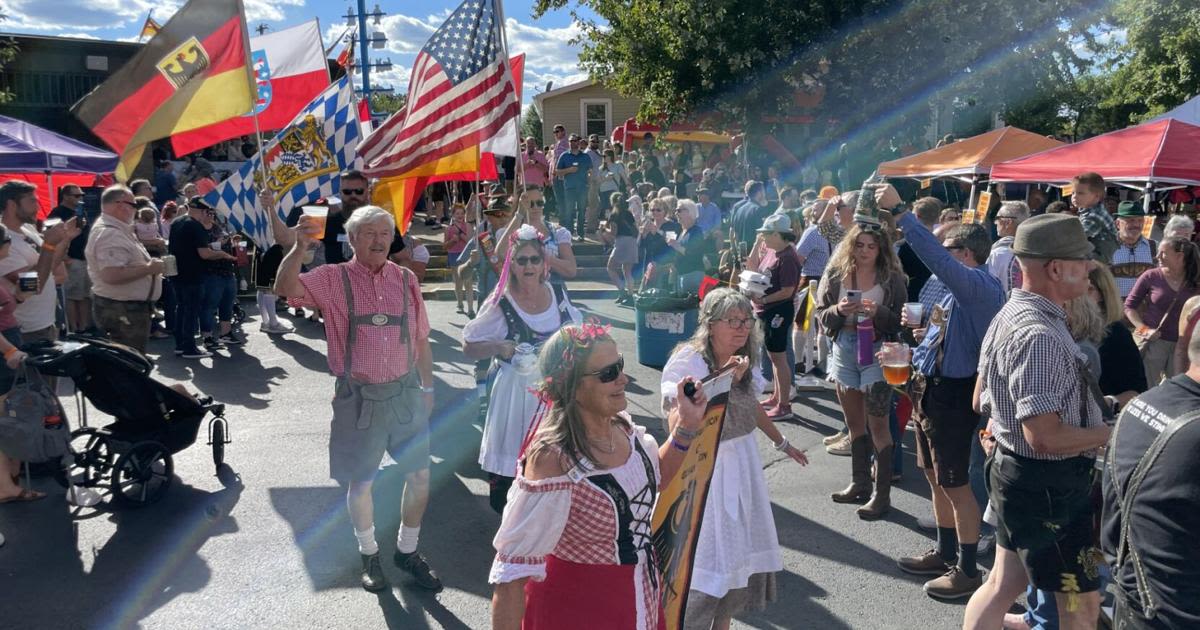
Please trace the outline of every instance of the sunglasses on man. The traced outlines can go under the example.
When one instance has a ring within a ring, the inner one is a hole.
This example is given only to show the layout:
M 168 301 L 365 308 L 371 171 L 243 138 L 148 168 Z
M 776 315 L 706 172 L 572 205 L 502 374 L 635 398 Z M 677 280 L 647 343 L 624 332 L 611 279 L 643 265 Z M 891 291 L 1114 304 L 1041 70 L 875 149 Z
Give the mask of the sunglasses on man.
M 366 188 L 342 188 L 341 190 L 342 194 L 358 195 L 362 195 L 366 193 Z

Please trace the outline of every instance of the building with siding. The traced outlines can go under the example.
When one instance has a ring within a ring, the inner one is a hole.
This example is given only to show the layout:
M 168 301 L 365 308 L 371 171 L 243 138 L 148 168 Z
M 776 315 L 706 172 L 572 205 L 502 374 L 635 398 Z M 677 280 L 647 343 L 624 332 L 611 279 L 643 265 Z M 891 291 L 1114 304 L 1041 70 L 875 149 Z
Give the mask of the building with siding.
M 623 124 L 627 119 L 635 117 L 641 103 L 640 99 L 623 97 L 612 90 L 590 80 L 580 82 L 555 89 L 536 95 L 533 100 L 542 121 L 544 138 L 547 144 L 553 141 L 553 127 L 557 124 L 563 124 L 568 134 L 577 133 L 585 137 L 593 133 L 606 137 L 610 135 L 614 127 Z

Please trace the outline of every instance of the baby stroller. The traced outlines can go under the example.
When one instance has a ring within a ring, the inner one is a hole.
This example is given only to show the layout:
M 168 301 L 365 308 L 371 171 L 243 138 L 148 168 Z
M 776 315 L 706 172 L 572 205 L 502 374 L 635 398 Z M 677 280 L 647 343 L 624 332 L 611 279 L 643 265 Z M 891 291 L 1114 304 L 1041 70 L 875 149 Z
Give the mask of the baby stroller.
M 213 403 L 211 397 L 197 399 L 156 381 L 149 376 L 154 364 L 134 349 L 107 340 L 81 335 L 70 335 L 62 342 L 30 344 L 23 349 L 28 353 L 27 364 L 44 375 L 70 378 L 75 383 L 81 427 L 71 432 L 71 463 L 59 476 L 60 483 L 91 488 L 110 487 L 114 502 L 132 506 L 146 505 L 160 500 L 169 487 L 173 476 L 173 455 L 195 443 L 202 421 L 211 414 L 206 430 L 215 466 L 220 467 L 224 459 L 224 445 L 230 442 L 228 424 L 224 417 L 225 405 Z M 105 427 L 87 427 L 87 402 L 116 419 Z

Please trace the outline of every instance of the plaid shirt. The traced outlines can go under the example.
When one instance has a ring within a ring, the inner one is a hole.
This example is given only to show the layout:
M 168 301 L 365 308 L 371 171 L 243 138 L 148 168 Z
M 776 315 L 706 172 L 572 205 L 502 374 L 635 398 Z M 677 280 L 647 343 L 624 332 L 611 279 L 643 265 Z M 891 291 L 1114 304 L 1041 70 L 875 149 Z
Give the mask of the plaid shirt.
M 923 321 L 922 324 L 927 325 L 930 320 L 932 314 L 935 306 L 943 302 L 946 296 L 950 295 L 949 288 L 935 275 L 930 276 L 920 291 L 918 300 L 923 306 L 922 317 Z
M 1075 455 L 1055 455 L 1036 452 L 1023 437 L 1022 424 L 1025 420 L 1042 414 L 1057 413 L 1062 423 L 1072 426 L 1090 426 L 1100 421 L 1101 411 L 1089 392 L 1085 391 L 1080 369 L 1085 358 L 1068 331 L 1065 311 L 1042 296 L 1015 288 L 1009 300 L 996 316 L 984 338 L 978 370 L 982 380 L 980 401 L 983 414 L 992 420 L 991 431 L 998 444 L 1019 456 L 1042 460 L 1063 460 Z
M 380 326 L 360 325 L 356 333 L 351 369 L 353 378 L 366 383 L 385 383 L 399 379 L 409 373 L 409 344 L 429 339 L 430 327 L 418 282 L 411 272 L 389 262 L 377 273 L 373 273 L 355 258 L 346 263 L 323 265 L 299 276 L 307 295 L 301 300 L 290 300 L 294 305 L 320 308 L 324 319 L 328 344 L 328 366 L 335 376 L 343 376 L 349 313 L 345 298 L 341 271 L 344 267 L 349 273 L 356 314 L 360 316 L 381 313 L 401 315 L 402 291 L 408 291 L 406 312 L 410 339 L 400 339 L 400 327 L 395 325 Z M 415 360 L 416 348 L 412 348 L 412 355 Z
M 1116 240 L 1117 236 L 1117 227 L 1114 220 L 1102 204 L 1094 207 L 1080 210 L 1078 216 L 1083 226 L 1086 235 L 1090 240 L 1105 232 L 1111 239 Z

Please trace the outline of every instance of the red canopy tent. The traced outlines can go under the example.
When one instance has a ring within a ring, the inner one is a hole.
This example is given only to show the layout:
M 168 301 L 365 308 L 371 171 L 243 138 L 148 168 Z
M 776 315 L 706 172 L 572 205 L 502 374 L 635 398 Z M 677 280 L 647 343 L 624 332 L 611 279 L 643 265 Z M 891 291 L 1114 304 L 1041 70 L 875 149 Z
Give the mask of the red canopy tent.
M 702 130 L 698 124 L 690 122 L 679 122 L 671 125 L 665 134 L 663 139 L 669 142 L 693 142 L 711 144 L 730 144 L 735 142 L 736 136 Z M 615 143 L 622 143 L 626 148 L 630 146 L 626 139 L 631 138 L 636 141 L 640 140 L 646 133 L 657 135 L 663 132 L 661 127 L 656 125 L 638 122 L 635 118 L 629 118 L 625 123 L 614 128 L 611 135 L 611 140 Z
M 1089 171 L 1099 173 L 1107 182 L 1137 189 L 1153 185 L 1159 189 L 1200 184 L 1200 127 L 1174 119 L 1163 119 L 1097 136 L 1089 139 L 998 164 L 992 167 L 992 182 L 1026 182 L 1067 183 L 1076 175 Z

